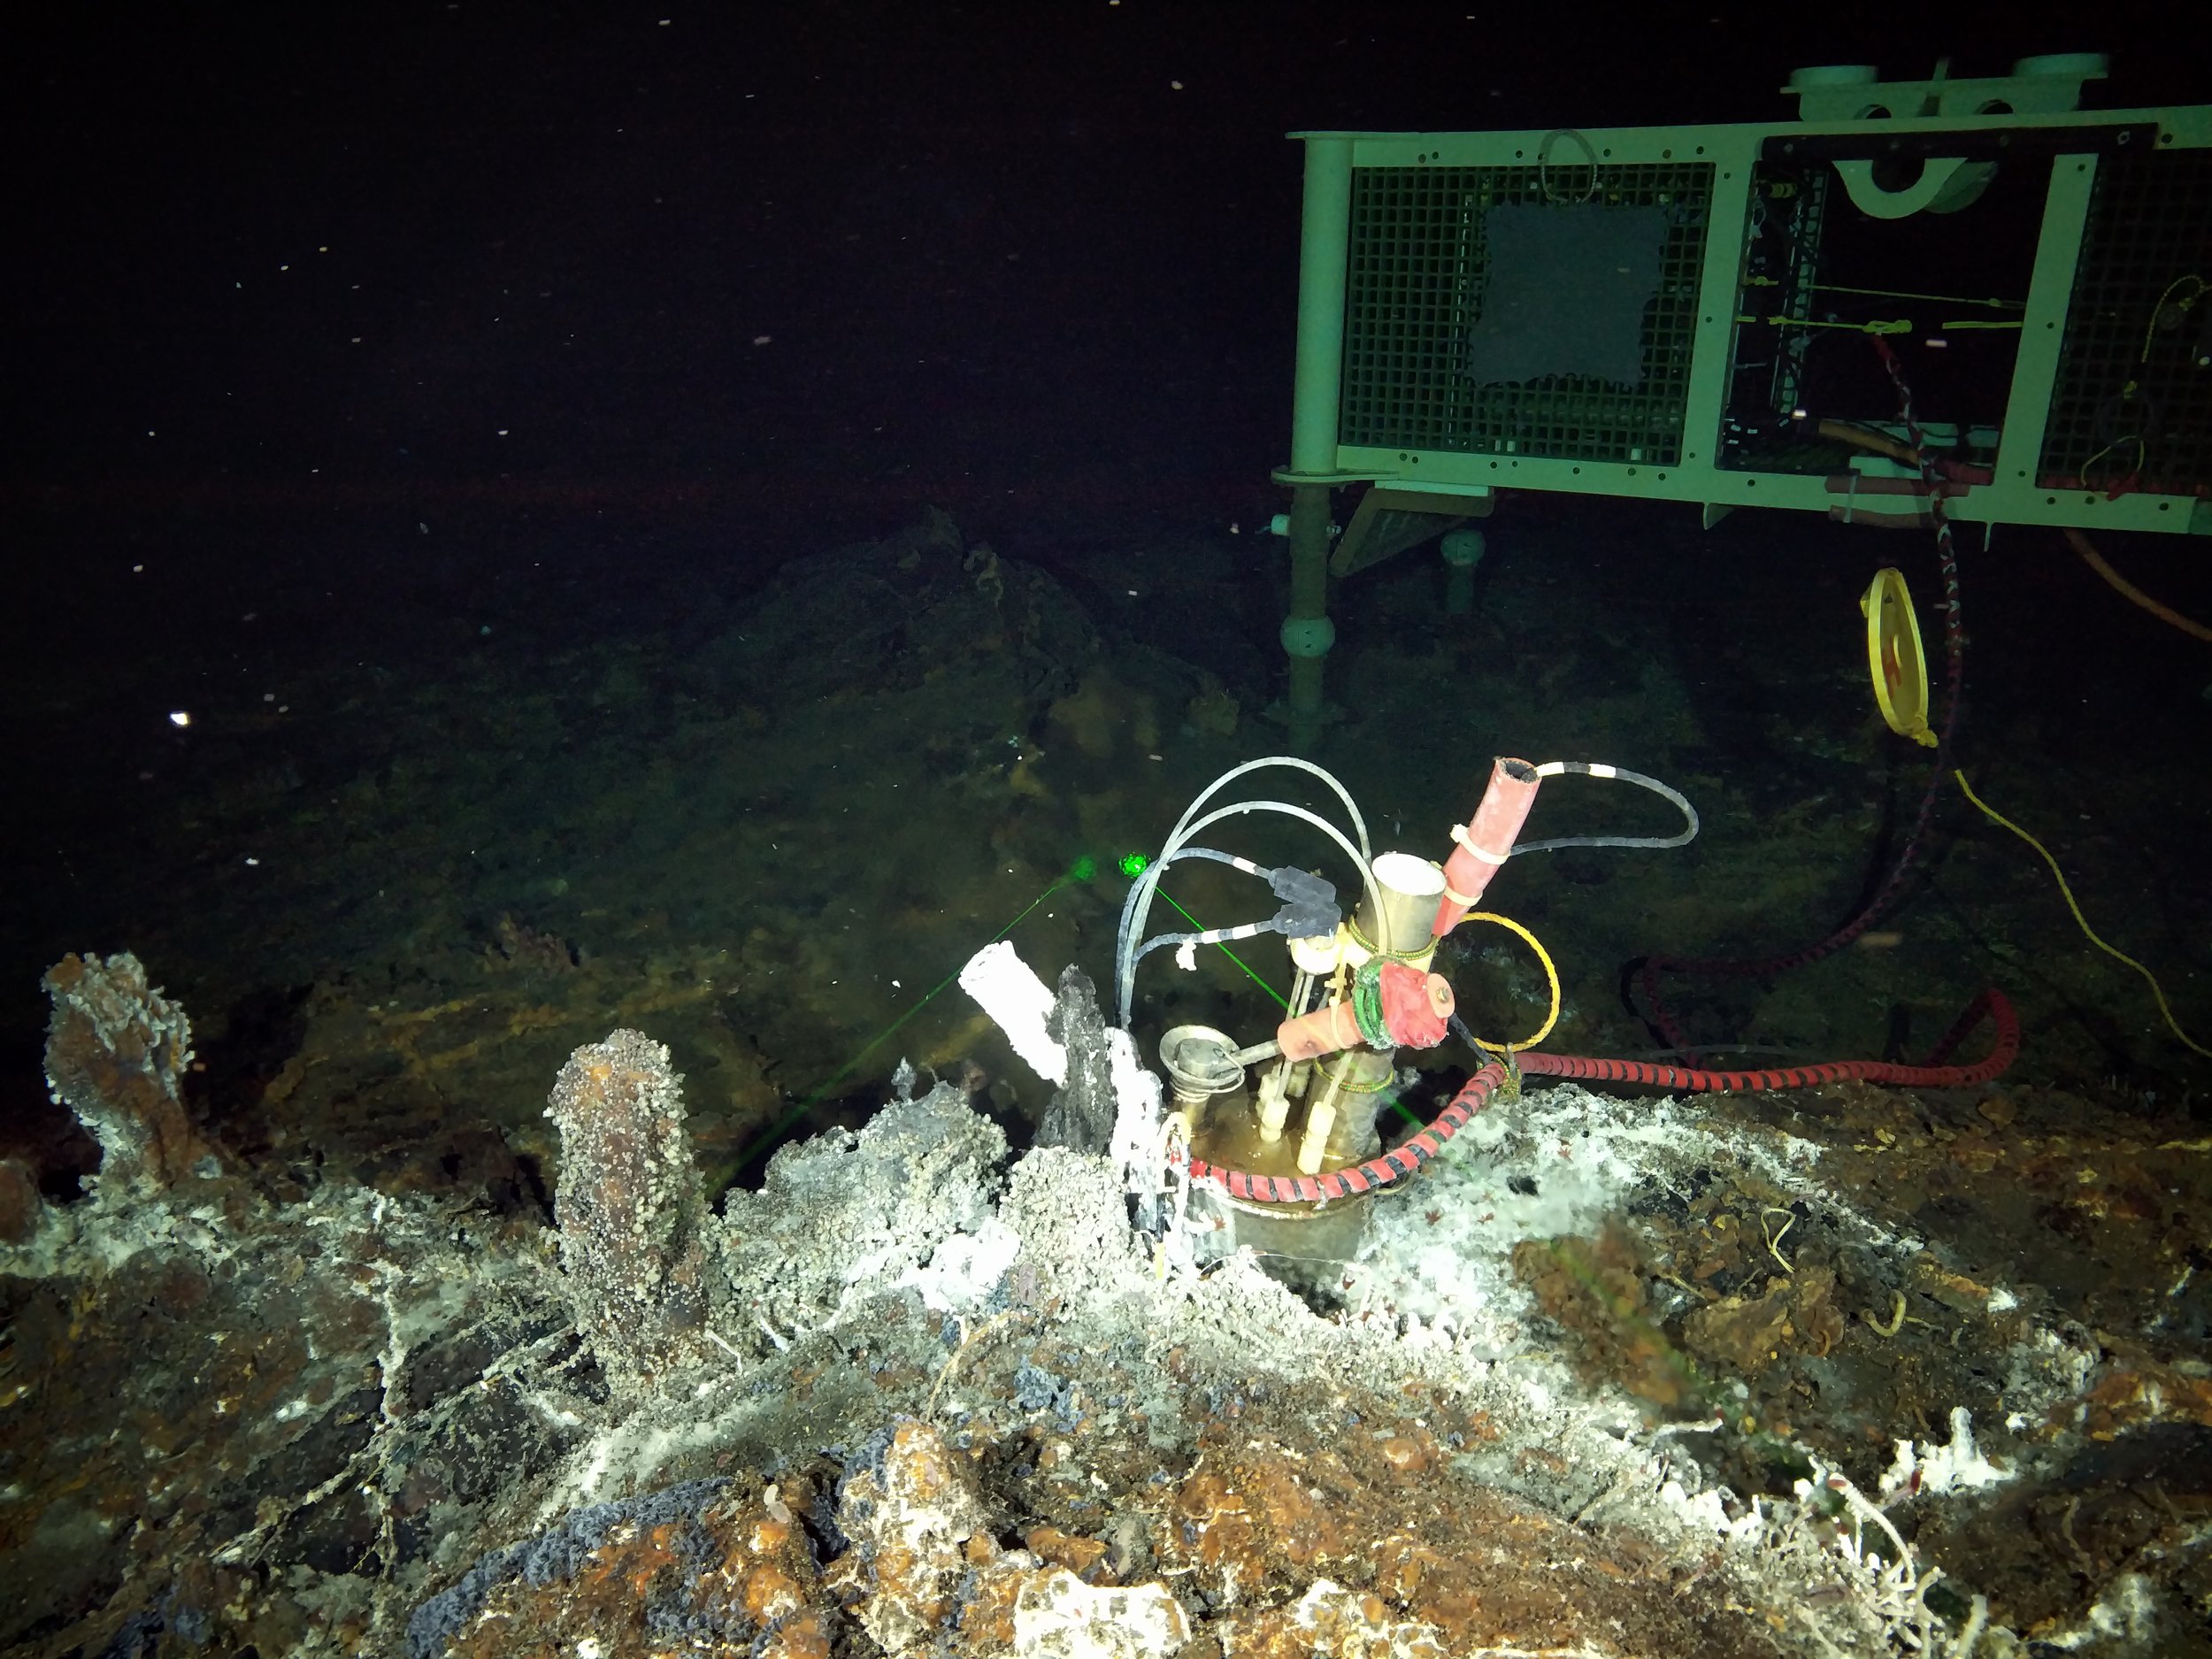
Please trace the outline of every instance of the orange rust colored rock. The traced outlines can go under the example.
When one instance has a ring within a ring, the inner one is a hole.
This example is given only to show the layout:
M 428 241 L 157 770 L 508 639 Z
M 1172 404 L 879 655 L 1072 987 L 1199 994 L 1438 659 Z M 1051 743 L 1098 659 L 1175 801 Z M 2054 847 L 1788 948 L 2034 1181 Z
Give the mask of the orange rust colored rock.
M 1273 1545 L 1287 1561 L 1302 1566 L 1324 1558 L 1339 1558 L 1343 1553 L 1342 1540 L 1334 1521 L 1290 1466 L 1270 1461 L 1251 1471 L 1248 1476 L 1253 1497 L 1272 1536 Z
M 1755 1377 L 1765 1369 L 1786 1338 L 1792 1291 L 1778 1283 L 1755 1300 L 1734 1295 L 1694 1310 L 1683 1323 L 1683 1345 L 1701 1359 L 1734 1373 Z
M 1325 1481 L 1334 1500 L 1337 1490 L 1358 1490 L 1333 1454 L 1316 1454 L 1296 1460 L 1286 1450 L 1258 1445 L 1225 1455 L 1209 1449 L 1176 1494 L 1171 1548 L 1208 1571 L 1210 1592 L 1247 1589 L 1272 1574 L 1309 1578 L 1330 1563 L 1349 1559 L 1351 1547 L 1333 1501 L 1325 1502 L 1317 1487 Z
M 832 1574 L 841 1590 L 856 1595 L 855 1614 L 872 1639 L 895 1655 L 922 1646 L 948 1628 L 964 1577 L 972 1569 L 964 1545 L 975 1535 L 987 1532 L 985 1514 L 966 1461 L 954 1454 L 935 1427 L 917 1419 L 899 1424 L 879 1464 L 849 1473 L 844 1489 L 839 1523 L 856 1545 Z
M 963 1651 L 978 1655 L 995 1655 L 1010 1651 L 1015 1644 L 1015 1616 L 1024 1593 L 1051 1571 L 1025 1551 L 1004 1551 L 975 1575 L 967 1586 L 958 1614 Z
M 1566 1355 L 1579 1374 L 1618 1384 L 1647 1402 L 1667 1408 L 1678 1407 L 1695 1392 L 1694 1372 L 1664 1335 L 1647 1305 L 1644 1286 L 1647 1270 L 1635 1239 L 1616 1222 L 1609 1222 L 1595 1240 L 1568 1236 L 1521 1241 L 1511 1254 L 1516 1277 L 1529 1286 L 1546 1314 L 1568 1328 L 1575 1339 Z
M 1419 1440 L 1406 1435 L 1394 1435 L 1384 1440 L 1379 1448 L 1381 1455 L 1393 1471 L 1402 1476 L 1414 1476 L 1424 1472 L 1430 1465 L 1430 1455 Z
M 756 1622 L 766 1625 L 777 1623 L 798 1609 L 805 1599 L 803 1586 L 788 1574 L 774 1567 L 762 1566 L 747 1572 L 741 1584 L 740 1603 Z
M 493 1590 L 480 1615 L 452 1642 L 453 1659 L 571 1659 L 587 1645 L 613 1659 L 662 1651 L 647 1635 L 647 1609 L 696 1615 L 735 1641 L 729 1651 L 758 1653 L 764 1659 L 829 1659 L 836 1632 L 820 1578 L 801 1529 L 771 1513 L 764 1494 L 718 1499 L 691 1524 L 617 1525 L 570 1576 L 534 1585 L 518 1578 Z M 703 1529 L 710 1552 L 703 1565 L 697 1552 Z
M 1965 1275 L 1950 1271 L 1924 1257 L 1913 1264 L 1913 1287 L 1955 1312 L 1981 1313 L 1985 1311 L 1993 1289 Z
M 1789 1326 L 1794 1343 L 1800 1349 L 1819 1356 L 1825 1356 L 1844 1335 L 1849 1324 L 1835 1301 L 1836 1278 L 1833 1269 L 1816 1264 L 1806 1264 L 1800 1269 L 1792 1281 Z
M 1179 1489 L 1173 1505 L 1175 1512 L 1185 1519 L 1202 1526 L 1222 1515 L 1241 1515 L 1246 1508 L 1241 1497 L 1233 1488 L 1228 1473 L 1220 1470 L 1202 1466 L 1194 1471 Z
M 1244 1442 L 1237 1447 L 1210 1447 L 1172 1500 L 1163 1555 L 1200 1569 L 1190 1587 L 1229 1601 L 1225 1617 L 1207 1628 L 1231 1653 L 1275 1655 L 1280 1659 L 1343 1653 L 1370 1659 L 1397 1650 L 1446 1655 L 1491 1644 L 1543 1646 L 1521 1640 L 1542 1632 L 1554 1645 L 1578 1640 L 1578 1624 L 1629 1580 L 1590 1564 L 1607 1553 L 1494 1494 L 1455 1494 L 1418 1482 L 1350 1481 L 1333 1454 Z M 1292 1618 L 1296 1601 L 1319 1579 L 1359 1586 L 1386 1607 L 1388 1640 L 1371 1627 L 1366 1604 L 1347 1604 L 1336 1613 L 1335 1637 L 1322 1640 L 1310 1619 Z M 1258 1595 L 1290 1596 L 1264 1611 L 1247 1609 Z M 1420 1494 L 1417 1513 L 1409 1513 L 1409 1494 Z M 1424 1429 L 1409 1427 L 1406 1440 L 1417 1440 Z
M 1107 1544 L 1087 1537 L 1071 1535 L 1056 1527 L 1048 1525 L 1033 1528 L 1024 1540 L 1028 1549 L 1046 1563 L 1064 1568 L 1090 1582 L 1093 1570 L 1107 1553 Z
M 2093 1439 L 2105 1440 L 2143 1424 L 2162 1421 L 2184 1421 L 2212 1427 L 2212 1379 L 2185 1375 L 2163 1366 L 2147 1362 L 2110 1372 L 2088 1390 L 2085 1428 Z
M 1386 1551 L 1381 1554 L 1387 1564 L 1375 1581 L 1401 1603 L 1409 1603 L 1417 1594 L 1434 1557 L 1433 1552 L 1424 1548 L 1402 1544 L 1395 1552 Z
M 809 1610 L 790 1619 L 774 1632 L 765 1645 L 757 1649 L 758 1659 L 829 1659 L 832 1652 L 831 1637 L 821 1611 Z
M 1327 1580 L 1317 1580 L 1297 1601 L 1230 1619 L 1234 1633 L 1227 1644 L 1237 1655 L 1256 1655 L 1258 1659 L 1448 1659 L 1448 1651 L 1440 1632 L 1417 1621 L 1394 1618 L 1379 1597 L 1351 1591 Z

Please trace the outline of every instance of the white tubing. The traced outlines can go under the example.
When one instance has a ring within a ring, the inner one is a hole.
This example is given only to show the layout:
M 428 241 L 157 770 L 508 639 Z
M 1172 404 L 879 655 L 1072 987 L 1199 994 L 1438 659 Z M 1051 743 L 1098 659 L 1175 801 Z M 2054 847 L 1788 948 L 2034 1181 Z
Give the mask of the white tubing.
M 1237 778 L 1256 770 L 1277 766 L 1304 772 L 1318 779 L 1337 795 L 1351 819 L 1359 844 L 1359 856 L 1355 861 L 1363 867 L 1372 857 L 1364 821 L 1351 795 L 1333 775 L 1314 763 L 1294 756 L 1274 756 L 1256 758 L 1242 764 L 1222 774 L 1194 797 L 1167 838 L 1170 848 L 1181 844 L 1204 802 Z
M 1002 941 L 985 947 L 969 960 L 959 973 L 959 984 L 1002 1030 L 1014 1051 L 1041 1076 L 1058 1087 L 1065 1084 L 1067 1059 L 1064 1047 L 1047 1034 L 1047 1020 L 1056 1006 L 1056 996 L 1019 957 L 1010 941 Z
M 1281 812 L 1286 818 L 1298 818 L 1327 836 L 1361 873 L 1363 892 L 1379 917 L 1383 912 L 1383 891 L 1376 883 L 1376 872 L 1338 827 L 1319 814 L 1281 801 L 1234 801 L 1225 808 L 1217 808 L 1195 823 L 1180 825 L 1132 889 L 1137 899 L 1126 941 L 1122 941 L 1122 960 L 1115 964 L 1115 985 L 1119 992 L 1119 1016 L 1126 1027 L 1137 997 L 1137 953 L 1144 943 L 1144 919 L 1153 907 L 1153 893 L 1187 840 L 1226 818 L 1240 818 L 1249 812 Z M 1363 846 L 1368 833 L 1362 827 Z M 1252 765 L 1263 765 L 1263 761 L 1252 761 Z

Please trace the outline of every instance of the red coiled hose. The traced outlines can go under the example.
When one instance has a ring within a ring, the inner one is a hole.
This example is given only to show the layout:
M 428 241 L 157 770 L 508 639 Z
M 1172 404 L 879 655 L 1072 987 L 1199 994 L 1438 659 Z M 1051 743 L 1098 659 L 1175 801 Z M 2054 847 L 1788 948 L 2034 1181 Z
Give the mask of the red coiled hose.
M 1808 1087 L 1849 1079 L 1901 1087 L 1931 1088 L 1969 1087 L 1988 1081 L 2004 1071 L 2016 1056 L 2019 1045 L 2018 1022 L 2008 998 L 1993 987 L 1978 995 L 1921 1064 L 1915 1066 L 1864 1059 L 1749 1071 L 1713 1071 L 1629 1061 L 1530 1052 L 1514 1056 L 1523 1072 L 1576 1079 L 1637 1082 L 1683 1092 L 1737 1092 Z M 1429 1125 L 1398 1148 L 1360 1164 L 1310 1176 L 1271 1176 L 1218 1167 L 1190 1157 L 1187 1169 L 1193 1181 L 1217 1185 L 1238 1200 L 1263 1202 L 1316 1202 L 1359 1195 L 1414 1173 L 1480 1110 L 1509 1074 L 1503 1062 L 1493 1059 L 1481 1068 Z M 1945 1064 L 1961 1041 L 1985 1018 L 1995 1029 L 1991 1054 L 1970 1066 Z

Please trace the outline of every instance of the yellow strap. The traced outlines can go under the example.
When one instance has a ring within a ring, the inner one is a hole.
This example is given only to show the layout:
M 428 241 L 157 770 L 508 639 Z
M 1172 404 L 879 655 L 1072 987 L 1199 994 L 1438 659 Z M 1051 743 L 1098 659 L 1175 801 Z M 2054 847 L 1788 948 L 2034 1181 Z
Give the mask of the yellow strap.
M 1517 1050 L 1532 1048 L 1549 1034 L 1558 1020 L 1562 1008 L 1561 985 L 1555 964 L 1539 940 L 1524 925 L 1501 914 L 1486 912 L 1471 912 L 1463 920 L 1494 923 L 1518 935 L 1533 951 L 1542 965 L 1548 980 L 1550 1004 L 1546 1021 L 1533 1035 L 1517 1042 L 1499 1042 L 1475 1037 L 1478 1046 L 1490 1052 L 1509 1055 Z
M 2056 860 L 2034 836 L 1985 803 L 1970 787 L 1961 771 L 1954 771 L 1955 779 L 1970 801 L 1989 818 L 2026 841 L 2047 863 L 2078 926 L 2093 946 L 2140 973 L 2147 982 L 2167 1026 L 2183 1044 L 2199 1055 L 2212 1058 L 2212 1052 L 2190 1038 L 2177 1025 L 2156 978 L 2140 963 L 2102 941 L 2088 925 Z

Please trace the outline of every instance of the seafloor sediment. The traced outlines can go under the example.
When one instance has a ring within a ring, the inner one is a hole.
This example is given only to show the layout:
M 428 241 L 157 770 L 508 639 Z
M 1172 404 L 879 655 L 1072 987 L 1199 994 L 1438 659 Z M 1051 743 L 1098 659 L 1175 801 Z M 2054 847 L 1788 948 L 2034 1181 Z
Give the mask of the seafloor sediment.
M 2146 1125 L 2128 1140 L 2067 1126 L 2063 1102 L 1986 1091 L 1973 1102 L 1839 1089 L 1802 1115 L 1784 1104 L 1624 1102 L 1565 1086 L 1494 1107 L 1410 1187 L 1377 1204 L 1363 1251 L 1302 1302 L 1242 1252 L 1215 1259 L 1133 1229 L 1125 1171 L 1064 1147 L 1010 1157 L 1004 1136 L 950 1086 L 895 1098 L 858 1133 L 836 1131 L 779 1153 L 762 1187 L 703 1208 L 664 1051 L 627 1032 L 580 1050 L 553 1091 L 565 1142 L 557 1220 L 480 1190 L 399 1196 L 341 1182 L 278 1189 L 209 1148 L 173 1179 L 106 1179 L 73 1204 L 30 1200 L 0 1263 L 7 1318 L 0 1649 L 9 1654 L 809 1655 L 1679 1655 L 2196 1650 L 2207 1582 L 2193 1463 L 2212 1423 L 2212 1386 L 2160 1348 L 2197 1310 L 2184 1162 Z M 108 1097 L 111 1156 L 134 1109 L 164 1119 L 189 1031 L 125 957 L 58 979 L 49 1071 Z M 82 1018 L 88 984 L 113 994 Z

